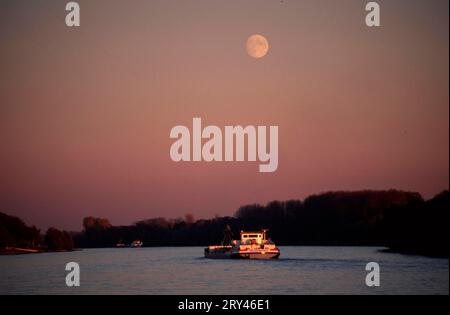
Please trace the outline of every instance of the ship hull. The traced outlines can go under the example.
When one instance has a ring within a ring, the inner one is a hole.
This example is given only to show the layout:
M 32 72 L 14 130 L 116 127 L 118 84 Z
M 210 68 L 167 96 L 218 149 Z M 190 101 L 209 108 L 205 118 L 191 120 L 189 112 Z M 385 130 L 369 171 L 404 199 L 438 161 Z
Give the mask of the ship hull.
M 271 253 L 263 252 L 250 252 L 252 253 L 244 252 L 236 252 L 238 253 L 233 253 L 231 256 L 232 259 L 246 259 L 259 260 L 263 260 L 278 259 L 281 253 L 277 252 L 269 252 Z
M 230 259 L 232 254 L 232 248 L 227 246 L 217 246 L 213 248 L 206 248 L 204 252 L 205 258 L 212 259 Z
M 213 250 L 205 249 L 205 258 L 212 259 L 242 259 L 263 260 L 278 259 L 280 255 L 280 251 L 237 251 L 229 249 L 230 250 L 220 249 Z

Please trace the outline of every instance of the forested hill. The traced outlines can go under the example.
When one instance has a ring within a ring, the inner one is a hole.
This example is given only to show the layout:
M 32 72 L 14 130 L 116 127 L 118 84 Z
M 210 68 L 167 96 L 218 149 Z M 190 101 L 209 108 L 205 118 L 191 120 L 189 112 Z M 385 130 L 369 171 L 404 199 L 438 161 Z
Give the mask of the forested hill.
M 252 230 L 267 228 L 272 239 L 279 245 L 369 245 L 386 246 L 396 251 L 437 256 L 448 256 L 449 250 L 448 190 L 426 202 L 418 193 L 414 193 L 392 190 L 383 191 L 331 192 L 308 197 L 304 200 L 274 201 L 266 205 L 248 205 L 240 207 L 232 217 L 217 217 L 212 219 L 195 221 L 192 215 L 177 219 L 155 218 L 141 221 L 129 226 L 112 226 L 107 219 L 102 219 L 89 217 L 84 219 L 84 232 L 75 235 L 75 244 L 79 247 L 110 247 L 119 242 L 128 244 L 137 239 L 143 240 L 144 246 L 203 246 L 211 244 L 219 244 L 222 240 L 224 228 L 229 224 L 236 238 L 243 229 Z

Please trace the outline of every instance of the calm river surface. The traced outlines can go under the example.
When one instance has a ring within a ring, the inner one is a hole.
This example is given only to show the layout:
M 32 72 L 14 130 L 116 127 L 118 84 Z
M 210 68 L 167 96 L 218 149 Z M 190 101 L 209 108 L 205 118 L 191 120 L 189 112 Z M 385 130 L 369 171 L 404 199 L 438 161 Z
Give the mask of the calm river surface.
M 195 247 L 184 248 L 91 249 L 67 253 L 51 253 L 9 256 L 0 256 L 0 294 L 253 294 L 257 295 L 274 294 L 449 294 L 449 259 L 439 259 L 416 256 L 411 256 L 381 252 L 381 248 L 367 247 L 281 247 L 282 255 L 279 260 L 263 261 L 233 260 L 210 260 L 203 258 L 203 248 Z M 68 288 L 65 283 L 65 264 L 72 261 L 79 263 L 81 270 L 81 287 Z M 365 267 L 368 262 L 378 262 L 381 268 L 381 286 L 377 288 L 370 288 L 365 285 L 366 272 Z

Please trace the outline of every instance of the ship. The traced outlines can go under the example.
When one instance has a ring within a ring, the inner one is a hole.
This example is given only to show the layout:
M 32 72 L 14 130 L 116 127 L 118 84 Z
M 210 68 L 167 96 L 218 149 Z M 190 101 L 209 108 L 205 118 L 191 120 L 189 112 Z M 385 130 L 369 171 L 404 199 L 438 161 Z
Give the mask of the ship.
M 116 244 L 117 249 L 118 248 L 122 248 L 127 247 L 125 243 L 121 240 Z
M 130 244 L 129 245 L 125 244 L 121 239 L 116 245 L 117 248 L 139 248 L 143 246 L 143 242 L 140 240 L 135 240 Z
M 140 240 L 136 240 L 132 242 L 130 246 L 133 248 L 139 248 L 143 246 L 143 242 Z
M 268 230 L 264 229 L 260 231 L 241 231 L 239 240 L 232 240 L 231 228 L 226 227 L 224 240 L 221 245 L 210 246 L 204 249 L 205 258 L 214 259 L 277 259 L 280 255 L 280 251 L 274 243 L 274 242 L 267 237 Z

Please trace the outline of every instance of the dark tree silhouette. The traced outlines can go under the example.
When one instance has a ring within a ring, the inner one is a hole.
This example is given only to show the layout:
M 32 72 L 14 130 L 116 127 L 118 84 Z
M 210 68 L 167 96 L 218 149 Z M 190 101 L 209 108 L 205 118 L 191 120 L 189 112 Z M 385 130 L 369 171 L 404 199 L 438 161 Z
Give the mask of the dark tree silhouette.
M 49 228 L 46 233 L 45 238 L 45 243 L 48 249 L 54 251 L 68 250 L 72 250 L 73 248 L 73 242 L 72 237 L 69 233 L 65 231 L 61 231 L 55 228 Z
M 383 222 L 383 226 L 386 237 L 386 245 L 393 250 L 406 253 L 417 254 L 424 254 L 434 256 L 438 256 L 449 257 L 449 192 L 445 191 L 427 202 L 420 202 L 405 206 L 393 207 L 387 214 Z
M 35 227 L 29 227 L 20 219 L 16 217 L 10 216 L 0 212 L 0 248 L 13 247 L 33 248 L 37 248 L 41 246 L 41 240 L 40 231 Z

